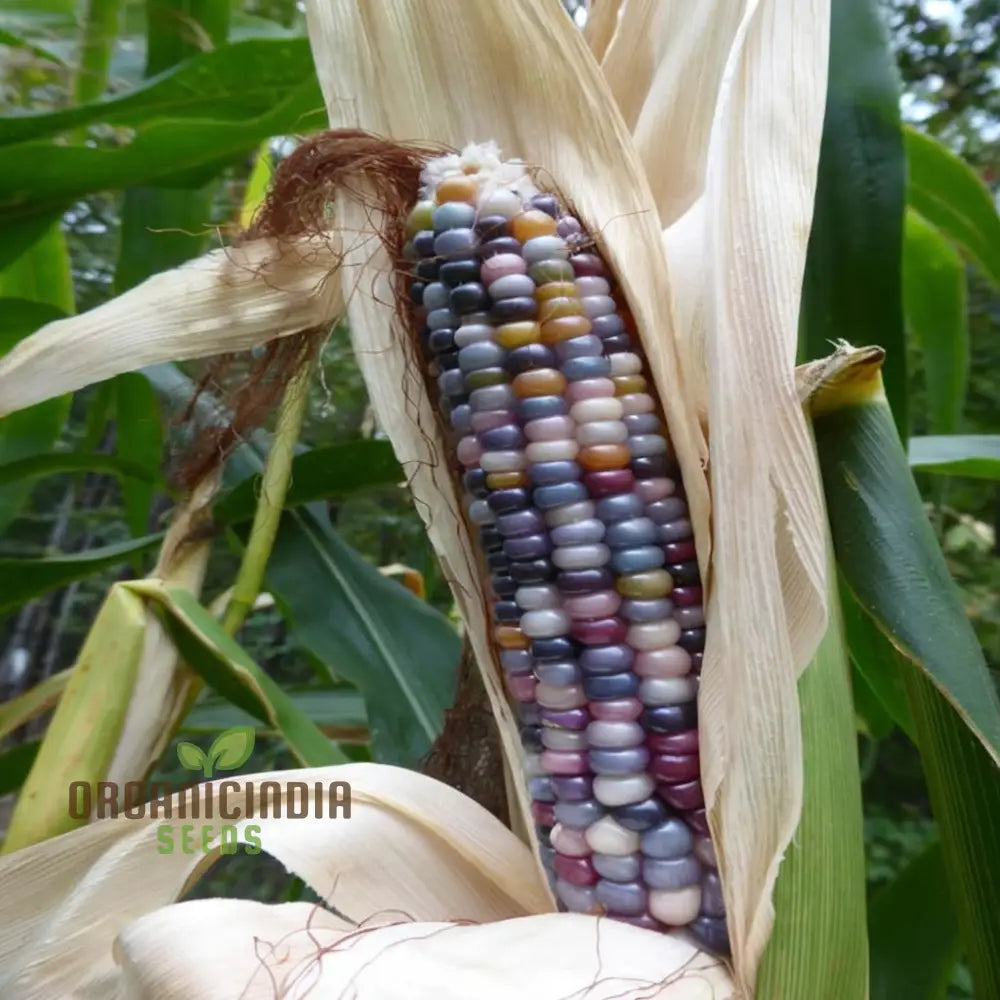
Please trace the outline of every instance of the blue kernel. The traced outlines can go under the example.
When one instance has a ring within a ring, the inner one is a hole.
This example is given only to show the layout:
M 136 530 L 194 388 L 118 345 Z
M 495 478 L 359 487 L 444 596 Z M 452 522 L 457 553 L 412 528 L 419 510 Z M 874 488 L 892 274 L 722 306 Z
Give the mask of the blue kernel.
M 613 552 L 611 558 L 611 567 L 620 574 L 628 574 L 641 572 L 658 568 L 664 564 L 666 557 L 661 547 L 651 545 L 633 548 L 621 549 Z
M 581 466 L 577 462 L 569 460 L 552 461 L 536 463 L 531 466 L 530 472 L 532 484 L 536 486 L 544 486 L 579 480 L 582 474 Z
M 592 700 L 611 700 L 630 697 L 638 692 L 640 681 L 638 676 L 632 673 L 616 673 L 618 674 L 585 676 L 583 682 L 584 691 L 587 697 Z
M 590 496 L 585 484 L 578 482 L 565 482 L 549 486 L 543 486 L 534 490 L 533 499 L 536 506 L 541 509 L 545 510 L 584 500 Z

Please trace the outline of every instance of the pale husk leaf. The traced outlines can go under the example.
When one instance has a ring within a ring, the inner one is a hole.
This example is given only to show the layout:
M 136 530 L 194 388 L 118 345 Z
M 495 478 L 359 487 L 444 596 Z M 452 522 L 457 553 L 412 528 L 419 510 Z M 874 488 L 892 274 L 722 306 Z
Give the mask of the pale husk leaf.
M 239 247 L 219 250 L 152 277 L 126 293 L 82 315 L 52 322 L 13 348 L 0 362 L 0 416 L 110 377 L 157 363 L 203 357 L 248 349 L 275 338 L 334 321 L 343 312 L 339 280 L 332 276 L 339 264 L 335 243 L 327 237 L 292 241 L 256 240 Z
M 310 804 L 308 818 L 257 818 L 232 821 L 245 841 L 247 824 L 257 826 L 262 847 L 350 919 L 360 922 L 384 910 L 404 913 L 407 919 L 489 921 L 538 912 L 547 906 L 547 894 L 534 876 L 527 847 L 488 812 L 452 788 L 414 772 L 373 763 L 277 772 L 230 779 L 229 803 L 240 802 L 246 781 L 253 781 L 258 797 L 261 781 L 274 780 L 282 786 L 282 801 L 288 803 L 289 782 L 305 782 L 308 802 L 313 803 L 315 782 L 349 781 L 351 788 L 351 818 L 317 818 Z M 205 857 L 180 851 L 180 827 L 194 822 L 196 840 L 202 825 L 212 826 L 217 838 L 219 822 L 180 819 L 174 810 L 173 818 L 107 819 L 0 859 L 0 880 L 4 887 L 4 905 L 0 922 L 0 995 L 26 1000 L 46 1000 L 114 978 L 113 940 L 131 921 L 177 899 L 195 872 L 205 867 Z M 163 827 L 173 828 L 174 852 L 158 853 Z M 214 816 L 218 816 L 220 780 L 212 783 Z
M 771 892 L 784 849 L 794 833 L 801 808 L 802 764 L 796 679 L 821 641 L 826 621 L 824 517 L 818 471 L 808 430 L 795 390 L 794 371 L 800 292 L 811 216 L 824 107 L 829 11 L 827 0 L 764 0 L 748 6 L 725 69 L 709 145 L 703 202 L 666 242 L 672 261 L 686 234 L 695 244 L 683 266 L 691 284 L 676 289 L 680 315 L 697 326 L 689 341 L 704 343 L 708 389 L 715 549 L 708 644 L 700 696 L 703 776 L 713 829 L 727 878 L 725 887 L 738 976 L 749 990 L 773 921 Z M 692 262 L 703 260 L 700 280 Z
M 586 21 L 583 32 L 585 39 L 595 57 L 598 61 L 602 60 L 612 40 L 618 25 L 618 21 L 624 0 L 591 0 Z
M 218 899 L 183 903 L 154 912 L 127 927 L 117 945 L 123 965 L 123 1000 L 220 1000 L 237 995 L 246 1000 L 310 997 L 316 1000 L 353 997 L 419 1000 L 506 1000 L 529 997 L 533 1000 L 565 1000 L 581 996 L 593 1000 L 726 1000 L 733 995 L 723 967 L 688 944 L 615 922 L 570 913 L 531 916 L 478 926 L 405 922 L 354 929 L 330 913 L 301 903 L 272 906 L 247 901 Z
M 690 3 L 683 0 L 623 0 L 617 28 L 601 56 L 601 69 L 630 130 L 659 210 L 662 227 L 670 226 L 688 210 L 704 189 L 710 132 L 723 72 L 748 0 L 730 0 L 724 3 Z M 609 16 L 600 3 L 594 13 L 603 20 Z M 681 284 L 673 274 L 675 289 Z M 600 38 L 605 32 L 594 28 Z
M 679 364 L 670 331 L 670 293 L 655 206 L 625 126 L 584 41 L 556 0 L 455 5 L 447 0 L 368 2 L 334 0 L 306 4 L 310 39 L 332 126 L 356 126 L 394 139 L 441 143 L 458 149 L 473 141 L 496 140 L 504 156 L 524 158 L 570 199 L 596 235 L 626 290 L 657 383 L 683 470 L 705 573 L 710 552 L 708 495 L 702 460 L 707 456 L 695 405 L 678 376 Z M 508 760 L 515 768 L 520 753 L 489 640 L 486 600 L 467 526 L 447 468 L 448 460 L 413 344 L 396 319 L 388 256 L 371 236 L 374 221 L 370 208 L 345 195 L 337 200 L 337 217 L 344 231 L 363 234 L 345 247 L 345 274 L 354 275 L 352 289 L 345 288 L 354 346 L 379 420 L 410 477 L 409 482 L 460 605 L 500 728 Z M 523 782 L 518 782 L 519 806 L 527 812 Z

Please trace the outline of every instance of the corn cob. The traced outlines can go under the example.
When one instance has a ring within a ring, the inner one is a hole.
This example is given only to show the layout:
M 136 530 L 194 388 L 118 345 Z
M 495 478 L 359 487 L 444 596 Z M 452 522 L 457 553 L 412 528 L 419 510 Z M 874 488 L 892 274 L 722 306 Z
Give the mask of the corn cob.
M 625 302 L 591 235 L 555 194 L 540 190 L 519 161 L 501 162 L 493 146 L 470 146 L 465 152 L 428 161 L 421 176 L 420 199 L 409 216 L 405 249 L 412 311 L 461 473 L 468 513 L 492 589 L 493 638 L 521 730 L 525 774 L 546 872 L 562 909 L 603 914 L 653 929 L 686 928 L 706 949 L 729 952 L 722 895 L 700 784 L 696 700 L 705 634 L 699 569 L 680 476 L 656 394 Z

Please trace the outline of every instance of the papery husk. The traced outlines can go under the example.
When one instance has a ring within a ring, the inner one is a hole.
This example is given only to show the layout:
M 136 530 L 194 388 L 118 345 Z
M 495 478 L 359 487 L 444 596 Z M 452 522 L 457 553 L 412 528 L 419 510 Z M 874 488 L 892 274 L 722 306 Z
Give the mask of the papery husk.
M 700 698 L 703 776 L 713 832 L 720 855 L 738 974 L 748 990 L 773 921 L 770 896 L 783 852 L 795 830 L 801 806 L 801 745 L 795 677 L 809 662 L 826 628 L 825 523 L 814 449 L 793 385 L 800 291 L 812 211 L 825 98 L 829 16 L 828 0 L 762 0 L 716 7 L 625 0 L 626 10 L 601 64 L 630 121 L 665 223 L 664 242 L 672 277 L 675 327 L 687 375 L 698 399 L 706 401 L 710 435 L 715 548 L 707 646 Z M 717 94 L 711 130 L 691 107 Z M 685 80 L 685 102 L 669 99 Z M 630 73 L 636 72 L 650 81 L 646 93 Z M 683 37 L 702 18 L 692 41 Z
M 818 474 L 793 382 L 796 323 L 824 105 L 827 17 L 823 0 L 796 7 L 788 0 L 746 4 L 725 57 L 732 15 L 726 4 L 683 8 L 704 25 L 715 15 L 710 65 L 725 67 L 719 80 L 706 73 L 706 87 L 719 94 L 712 129 L 702 117 L 678 114 L 659 126 L 662 148 L 683 148 L 686 135 L 709 136 L 700 253 L 704 262 L 694 290 L 669 284 L 661 241 L 654 238 L 652 192 L 636 161 L 635 149 L 589 54 L 557 4 L 465 5 L 460 19 L 448 2 L 359 4 L 344 0 L 308 6 L 311 39 L 332 123 L 460 147 L 473 139 L 494 139 L 505 155 L 522 157 L 542 169 L 596 235 L 627 295 L 667 417 L 688 492 L 708 602 L 708 640 L 700 700 L 703 776 L 721 868 L 738 977 L 749 990 L 774 917 L 770 896 L 783 851 L 794 833 L 801 807 L 801 751 L 796 680 L 822 637 L 826 619 L 825 543 Z M 346 250 L 365 290 L 375 281 L 375 296 L 347 293 L 354 340 L 380 421 L 409 471 L 415 496 L 429 508 L 428 530 L 457 592 L 512 762 L 517 758 L 514 730 L 487 644 L 486 602 L 460 506 L 445 468 L 447 459 L 414 353 L 398 350 L 409 339 L 392 314 L 388 259 L 366 246 Z M 689 379 L 679 361 L 674 294 L 704 326 L 682 331 L 681 342 L 703 342 L 705 377 Z M 714 542 L 710 535 L 700 411 L 709 414 L 713 447 Z M 367 209 L 343 197 L 337 208 L 346 230 L 372 224 Z M 627 36 L 626 9 L 611 38 L 606 55 Z M 660 88 L 683 74 L 668 67 L 651 75 Z M 686 205 L 698 188 L 686 179 L 673 205 Z M 664 43 L 651 49 L 672 60 L 682 58 L 677 48 Z M 707 118 L 715 103 L 707 97 L 696 104 Z M 427 99 L 431 95 L 462 94 L 461 102 Z
M 131 924 L 121 935 L 118 949 L 123 966 L 123 1000 L 214 1000 L 237 995 L 243 1000 L 272 1000 L 276 997 L 385 998 L 405 997 L 409 1000 L 507 1000 L 516 997 L 546 1000 L 586 997 L 590 1000 L 728 1000 L 733 994 L 723 968 L 685 942 L 661 937 L 618 922 L 573 914 L 532 916 L 475 926 L 450 924 L 374 921 L 359 932 L 329 912 L 300 903 L 271 906 L 249 901 L 214 899 L 189 902 L 155 912 Z
M 669 0 L 596 0 L 591 14 L 596 26 L 589 41 L 646 169 L 646 175 L 658 207 L 662 227 L 673 225 L 693 204 L 704 191 L 710 133 L 726 63 L 747 5 L 746 0 L 694 4 Z M 620 8 L 611 38 L 605 41 L 610 11 Z
M 393 919 L 490 921 L 535 913 L 547 906 L 547 892 L 535 877 L 527 847 L 488 812 L 457 791 L 426 776 L 400 768 L 364 763 L 251 775 L 211 782 L 214 817 L 218 817 L 220 786 L 230 784 L 229 803 L 241 805 L 245 782 L 253 781 L 258 799 L 262 781 L 278 781 L 287 811 L 290 781 L 307 784 L 308 818 L 233 819 L 241 840 L 247 841 L 246 826 L 257 826 L 262 847 L 348 918 L 360 923 L 383 911 L 392 911 Z M 4 905 L 0 914 L 0 996 L 17 1000 L 47 1000 L 117 979 L 111 943 L 131 921 L 176 900 L 194 876 L 219 857 L 180 851 L 180 828 L 193 823 L 196 844 L 203 826 L 214 827 L 211 842 L 217 845 L 220 820 L 179 819 L 174 795 L 172 819 L 156 817 L 106 819 L 0 859 L 0 883 L 4 888 Z M 349 781 L 351 817 L 314 818 L 314 784 Z M 172 829 L 173 853 L 159 853 L 165 827 Z
M 0 359 L 0 416 L 122 373 L 158 363 L 206 357 L 253 348 L 267 341 L 331 323 L 343 313 L 339 279 L 333 278 L 340 260 L 334 234 L 294 240 L 261 239 L 216 251 L 171 270 L 156 274 L 131 290 L 83 314 L 47 324 Z
M 460 15 L 449 0 L 370 2 L 327 0 L 306 4 L 314 58 L 332 126 L 359 128 L 400 141 L 411 140 L 460 148 L 472 141 L 496 140 L 504 156 L 522 158 L 542 172 L 538 182 L 563 192 L 595 235 L 626 292 L 654 374 L 683 471 L 704 576 L 708 579 L 710 550 L 708 490 L 702 465 L 707 456 L 695 406 L 678 377 L 679 365 L 670 330 L 670 293 L 655 205 L 625 127 L 583 39 L 556 0 L 462 5 Z M 498 722 L 510 767 L 519 770 L 518 732 L 504 693 L 491 644 L 487 602 L 467 524 L 449 472 L 449 457 L 410 332 L 398 321 L 389 255 L 372 233 L 380 227 L 369 203 L 345 191 L 336 200 L 336 217 L 344 232 L 362 234 L 344 245 L 345 295 L 355 351 L 380 423 L 394 447 L 462 611 Z M 529 815 L 524 781 L 516 781 L 521 814 Z

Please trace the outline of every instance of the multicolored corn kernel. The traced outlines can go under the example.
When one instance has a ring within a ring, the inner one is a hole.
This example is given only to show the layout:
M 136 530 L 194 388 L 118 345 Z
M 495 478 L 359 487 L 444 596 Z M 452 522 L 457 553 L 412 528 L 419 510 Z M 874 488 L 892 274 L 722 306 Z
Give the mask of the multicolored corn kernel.
M 699 569 L 679 470 L 638 338 L 613 276 L 580 221 L 551 193 L 539 191 L 522 164 L 502 163 L 473 146 L 465 154 L 427 163 L 420 200 L 410 215 L 404 257 L 414 262 L 409 295 L 458 466 L 492 592 L 493 638 L 521 728 L 525 775 L 543 857 L 556 897 L 567 910 L 604 914 L 655 929 L 686 928 L 706 949 L 728 951 L 722 892 L 704 810 L 698 753 L 697 694 L 705 632 Z

